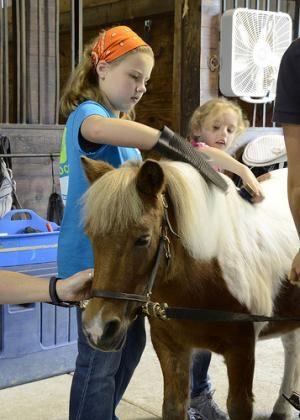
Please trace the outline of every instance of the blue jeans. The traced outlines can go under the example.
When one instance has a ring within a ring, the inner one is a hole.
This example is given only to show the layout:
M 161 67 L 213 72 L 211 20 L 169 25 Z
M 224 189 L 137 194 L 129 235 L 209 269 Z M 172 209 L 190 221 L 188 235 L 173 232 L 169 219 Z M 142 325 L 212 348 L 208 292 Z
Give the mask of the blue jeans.
M 135 369 L 139 362 L 145 346 L 146 340 L 144 321 L 144 317 L 138 317 L 128 330 L 126 341 L 122 349 L 116 352 L 104 352 L 96 350 L 89 346 L 82 331 L 81 312 L 79 309 L 77 313 L 78 327 L 78 353 L 76 364 L 71 390 L 70 405 L 70 420 L 117 420 L 115 410 L 123 395 Z
M 210 391 L 211 387 L 211 383 L 208 375 L 208 371 L 211 359 L 211 352 L 207 350 L 200 350 L 202 351 L 197 351 L 193 354 L 191 367 L 190 372 L 191 394 L 191 398 L 194 398 L 198 396 L 204 391 Z

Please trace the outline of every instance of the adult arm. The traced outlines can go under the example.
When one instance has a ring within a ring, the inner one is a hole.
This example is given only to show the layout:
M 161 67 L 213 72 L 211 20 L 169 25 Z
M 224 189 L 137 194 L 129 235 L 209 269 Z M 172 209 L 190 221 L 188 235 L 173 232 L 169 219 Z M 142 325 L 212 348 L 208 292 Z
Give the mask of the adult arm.
M 283 124 L 283 128 L 288 160 L 288 197 L 291 211 L 299 236 L 300 234 L 300 125 L 288 124 Z M 300 252 L 298 251 L 292 264 L 290 276 L 290 282 L 300 282 Z
M 49 281 L 39 278 L 20 273 L 2 270 L 0 270 L 0 304 L 19 304 L 31 302 L 45 302 L 50 301 L 49 290 Z M 58 280 L 56 286 L 58 296 L 61 300 L 70 301 L 77 301 L 86 299 L 90 297 L 93 270 L 90 269 L 80 272 L 65 280 Z
M 276 96 L 273 119 L 276 122 L 281 123 L 284 133 L 288 159 L 288 197 L 291 210 L 298 233 L 300 233 L 300 181 L 299 177 L 300 173 L 300 81 L 299 76 L 300 54 L 300 38 L 297 38 L 289 47 L 284 54 L 281 62 L 278 76 Z M 297 283 L 300 287 L 300 255 L 298 251 L 292 263 L 289 279 L 293 283 Z

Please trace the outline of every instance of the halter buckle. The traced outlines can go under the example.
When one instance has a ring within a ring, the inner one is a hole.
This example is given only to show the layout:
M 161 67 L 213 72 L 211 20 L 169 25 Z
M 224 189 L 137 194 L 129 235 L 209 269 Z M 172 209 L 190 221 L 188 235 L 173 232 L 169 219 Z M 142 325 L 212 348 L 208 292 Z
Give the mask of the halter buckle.
M 167 303 L 163 303 L 161 304 L 157 302 L 153 302 L 149 301 L 142 306 L 142 313 L 150 317 L 156 318 L 162 320 L 168 320 L 166 313 L 166 308 L 168 307 Z
M 84 309 L 82 310 L 86 309 L 87 306 L 89 302 L 89 299 L 85 299 L 87 300 L 83 300 L 79 302 L 79 305 L 80 309 Z

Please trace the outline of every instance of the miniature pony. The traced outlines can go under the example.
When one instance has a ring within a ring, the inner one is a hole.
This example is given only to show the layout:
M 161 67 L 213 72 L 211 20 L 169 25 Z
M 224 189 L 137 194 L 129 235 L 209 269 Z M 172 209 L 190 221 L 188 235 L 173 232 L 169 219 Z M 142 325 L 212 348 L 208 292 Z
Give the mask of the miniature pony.
M 241 312 L 246 314 L 279 315 L 290 317 L 300 317 L 300 289 L 286 281 L 293 257 L 298 247 L 298 237 L 290 212 L 287 199 L 285 170 L 274 171 L 269 179 L 262 183 L 265 200 L 257 205 L 252 205 L 240 198 L 232 181 L 224 175 L 228 183 L 227 195 L 212 184 L 208 184 L 194 168 L 184 163 L 165 161 L 128 162 L 117 170 L 103 162 L 97 162 L 84 158 L 83 164 L 91 185 L 86 195 L 85 212 L 86 231 L 92 243 L 95 261 L 94 289 L 111 292 L 116 295 L 120 292 L 142 296 L 155 262 L 162 233 L 167 236 L 169 259 L 164 256 L 160 259 L 151 298 L 155 302 L 167 302 L 169 306 Z M 256 339 L 281 335 L 285 351 L 285 372 L 279 396 L 273 410 L 272 419 L 291 419 L 291 407 L 281 396 L 282 392 L 299 391 L 300 347 L 299 322 L 287 321 L 277 323 L 201 322 L 186 320 L 163 320 L 150 318 L 152 342 L 159 358 L 164 378 L 163 420 L 186 420 L 188 399 L 190 358 L 193 348 L 206 348 L 223 355 L 227 366 L 229 385 L 227 407 L 230 418 L 234 420 L 251 420 L 253 411 L 253 399 L 252 388 Z M 131 321 L 136 317 L 141 305 L 139 301 L 109 297 L 92 297 L 83 314 L 84 331 L 92 347 L 113 352 L 121 347 Z

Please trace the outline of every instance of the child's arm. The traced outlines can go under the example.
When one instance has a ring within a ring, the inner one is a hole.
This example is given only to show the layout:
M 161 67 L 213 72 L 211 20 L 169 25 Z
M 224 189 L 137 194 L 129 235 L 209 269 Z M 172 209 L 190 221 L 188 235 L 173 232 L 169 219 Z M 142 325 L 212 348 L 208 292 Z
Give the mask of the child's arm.
M 137 122 L 114 118 L 106 118 L 95 115 L 93 115 L 86 118 L 81 125 L 81 133 L 84 138 L 85 139 L 91 142 L 99 144 L 109 144 L 117 146 L 130 147 L 136 147 L 142 150 L 149 150 L 153 148 L 157 142 L 161 132 L 158 130 Z
M 227 170 L 241 177 L 244 185 L 249 185 L 255 195 L 253 202 L 259 202 L 264 198 L 260 184 L 257 180 L 255 176 L 247 166 L 241 163 L 232 157 L 227 153 L 219 149 L 208 146 L 204 148 L 198 148 L 198 150 L 206 155 L 213 160 L 213 162 L 222 168 L 222 169 Z

